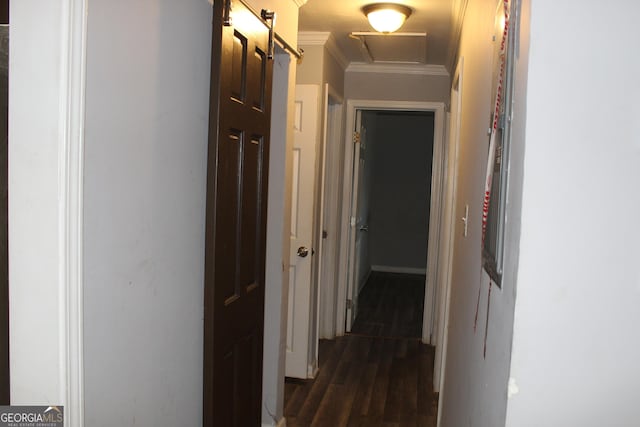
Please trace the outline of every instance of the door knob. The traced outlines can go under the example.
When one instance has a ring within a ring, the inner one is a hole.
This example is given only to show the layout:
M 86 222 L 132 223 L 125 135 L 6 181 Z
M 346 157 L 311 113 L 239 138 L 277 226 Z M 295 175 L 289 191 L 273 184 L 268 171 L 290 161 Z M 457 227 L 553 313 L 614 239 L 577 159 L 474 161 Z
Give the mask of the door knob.
M 302 246 L 298 248 L 297 253 L 298 256 L 303 258 L 307 256 L 309 252 L 308 248 Z

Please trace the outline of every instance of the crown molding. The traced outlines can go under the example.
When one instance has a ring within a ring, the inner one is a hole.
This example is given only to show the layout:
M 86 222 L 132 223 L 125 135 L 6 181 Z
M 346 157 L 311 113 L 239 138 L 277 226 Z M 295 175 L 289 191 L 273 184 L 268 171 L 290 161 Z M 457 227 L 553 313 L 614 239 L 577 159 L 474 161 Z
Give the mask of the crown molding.
M 331 34 L 327 41 L 326 46 L 327 50 L 332 57 L 337 61 L 342 68 L 346 70 L 350 63 L 348 59 L 337 44 L 335 38 Z
M 302 31 L 304 32 L 298 32 L 298 45 L 317 46 L 324 46 L 328 41 L 331 34 L 330 32 Z
M 292 0 L 295 5 L 299 8 L 306 4 L 308 0 Z
M 331 56 L 340 64 L 343 69 L 346 69 L 350 62 L 336 43 L 335 39 L 331 32 L 315 32 L 310 31 L 306 32 L 298 32 L 298 46 L 324 46 Z
M 371 63 L 353 62 L 346 68 L 346 72 L 363 73 L 403 74 L 408 75 L 419 75 L 442 76 L 450 77 L 450 75 L 445 66 L 441 65 L 423 64 L 406 64 L 396 63 L 398 64 L 386 63 L 382 64 L 378 63 Z

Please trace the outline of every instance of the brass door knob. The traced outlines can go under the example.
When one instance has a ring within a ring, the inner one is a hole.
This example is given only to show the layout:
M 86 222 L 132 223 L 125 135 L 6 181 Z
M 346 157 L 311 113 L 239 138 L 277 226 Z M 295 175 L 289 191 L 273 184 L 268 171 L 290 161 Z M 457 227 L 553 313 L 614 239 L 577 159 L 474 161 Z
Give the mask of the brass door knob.
M 298 248 L 297 253 L 298 256 L 303 258 L 307 256 L 309 252 L 308 248 L 302 246 Z

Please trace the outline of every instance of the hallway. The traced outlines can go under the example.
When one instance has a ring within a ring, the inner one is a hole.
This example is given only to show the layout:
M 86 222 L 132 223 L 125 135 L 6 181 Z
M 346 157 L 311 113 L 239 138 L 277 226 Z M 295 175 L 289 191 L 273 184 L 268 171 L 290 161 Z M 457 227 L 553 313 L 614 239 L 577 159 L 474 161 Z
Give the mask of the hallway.
M 320 370 L 314 381 L 306 381 L 287 379 L 285 386 L 285 415 L 288 427 L 335 427 L 340 426 L 431 427 L 436 425 L 437 395 L 432 392 L 434 348 L 420 343 L 422 312 L 424 277 L 381 273 L 373 273 L 361 293 L 360 311 L 353 329 L 354 333 L 332 340 L 321 340 L 319 354 Z

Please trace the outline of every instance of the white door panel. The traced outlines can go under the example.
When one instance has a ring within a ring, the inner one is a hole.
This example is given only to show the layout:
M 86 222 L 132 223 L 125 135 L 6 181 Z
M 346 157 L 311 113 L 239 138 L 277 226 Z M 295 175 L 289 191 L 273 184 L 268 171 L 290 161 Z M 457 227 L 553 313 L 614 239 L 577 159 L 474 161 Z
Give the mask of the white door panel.
M 319 85 L 297 85 L 296 89 L 293 160 L 291 207 L 290 264 L 289 301 L 285 373 L 287 377 L 308 378 L 310 329 L 313 297 L 311 293 L 314 201 L 316 149 L 318 137 L 318 117 Z

